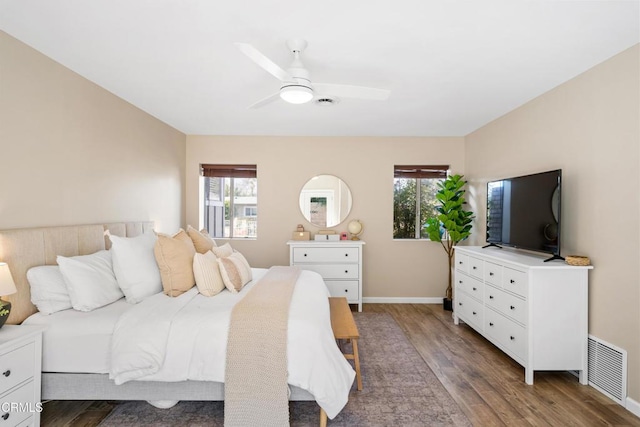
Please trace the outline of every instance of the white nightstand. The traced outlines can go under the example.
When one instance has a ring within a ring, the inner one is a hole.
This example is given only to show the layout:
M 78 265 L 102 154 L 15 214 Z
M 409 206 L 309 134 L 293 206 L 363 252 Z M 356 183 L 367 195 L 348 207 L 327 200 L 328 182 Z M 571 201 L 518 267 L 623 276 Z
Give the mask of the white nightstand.
M 41 399 L 41 371 L 42 349 L 42 333 L 45 328 L 40 326 L 31 326 L 5 325 L 0 330 L 0 427 L 9 426 L 40 426 Z

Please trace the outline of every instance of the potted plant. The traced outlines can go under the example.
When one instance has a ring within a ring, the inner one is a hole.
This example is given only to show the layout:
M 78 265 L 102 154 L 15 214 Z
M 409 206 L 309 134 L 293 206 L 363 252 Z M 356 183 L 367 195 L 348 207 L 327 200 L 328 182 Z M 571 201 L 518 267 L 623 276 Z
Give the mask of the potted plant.
M 437 202 L 436 209 L 439 214 L 434 218 L 428 219 L 425 228 L 430 240 L 440 242 L 448 257 L 448 285 L 446 289 L 446 296 L 443 301 L 443 307 L 447 310 L 452 310 L 452 276 L 454 248 L 459 242 L 469 237 L 471 233 L 473 212 L 463 209 L 466 202 L 464 195 L 466 191 L 463 188 L 466 183 L 462 175 L 456 174 L 448 177 L 437 185 L 439 189 L 436 195 Z

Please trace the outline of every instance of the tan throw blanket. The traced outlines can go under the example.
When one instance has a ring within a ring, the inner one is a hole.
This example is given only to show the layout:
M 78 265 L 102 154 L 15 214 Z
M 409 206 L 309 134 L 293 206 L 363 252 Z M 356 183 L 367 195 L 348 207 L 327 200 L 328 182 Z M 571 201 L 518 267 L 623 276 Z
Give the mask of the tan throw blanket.
M 287 382 L 287 341 L 289 308 L 295 284 L 300 273 L 300 269 L 296 267 L 272 267 L 267 273 L 239 303 L 234 306 L 231 316 L 227 347 L 225 378 L 225 426 L 230 427 L 265 426 L 289 426 L 289 390 Z

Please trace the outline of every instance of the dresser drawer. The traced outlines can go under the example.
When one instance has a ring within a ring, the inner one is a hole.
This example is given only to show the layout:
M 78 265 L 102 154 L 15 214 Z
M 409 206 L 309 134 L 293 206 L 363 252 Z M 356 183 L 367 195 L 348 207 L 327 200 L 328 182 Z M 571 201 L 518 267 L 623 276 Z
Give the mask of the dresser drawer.
M 468 256 L 459 252 L 455 252 L 455 269 L 462 272 L 467 273 L 468 271 Z
M 359 281 L 337 281 L 325 280 L 326 285 L 332 297 L 346 297 L 348 301 L 356 303 L 359 299 L 358 290 Z
M 479 280 L 472 277 L 461 274 L 458 274 L 457 279 L 456 286 L 469 295 L 475 298 L 479 301 L 483 301 L 483 296 L 484 286 L 483 282 Z
M 502 285 L 503 289 L 504 289 L 522 296 L 526 298 L 527 294 L 527 274 L 524 272 L 506 267 L 504 267 L 503 272 L 503 278 Z
M 358 264 L 308 264 L 310 265 L 302 264 L 297 264 L 300 268 L 317 272 L 325 279 L 358 279 L 359 275 L 359 271 Z
M 484 266 L 484 280 L 489 283 L 493 284 L 497 286 L 501 286 L 502 270 L 502 266 L 488 262 L 486 262 Z
M 36 409 L 34 400 L 35 392 L 33 381 L 29 381 L 20 387 L 9 393 L 1 397 L 0 400 L 3 404 L 0 411 L 0 427 L 9 426 L 15 426 L 32 416 Z
M 468 266 L 468 273 L 473 276 L 477 278 L 482 280 L 483 278 L 483 267 L 484 261 L 473 257 L 469 257 L 468 260 L 469 265 Z
M 509 351 L 515 356 L 520 359 L 521 362 L 525 360 L 527 346 L 526 341 L 527 341 L 526 328 L 521 326 L 498 313 L 488 308 L 485 313 L 484 330 L 486 335 L 499 343 L 503 347 Z
M 526 325 L 527 321 L 527 303 L 522 299 L 490 285 L 486 285 L 484 301 L 487 306 L 490 307 L 508 317 L 512 318 L 518 322 Z
M 0 391 L 6 391 L 29 378 L 33 377 L 35 361 L 35 343 L 30 343 L 21 347 L 0 355 Z
M 483 313 L 484 309 L 481 302 L 477 301 L 464 293 L 457 296 L 455 309 L 456 313 L 462 320 L 480 330 L 482 330 L 483 322 Z
M 294 264 L 303 263 L 339 263 L 343 262 L 350 263 L 359 263 L 359 248 L 341 248 L 337 247 L 329 248 L 325 247 L 321 248 L 312 248 L 302 247 L 300 248 L 293 248 L 293 258 Z

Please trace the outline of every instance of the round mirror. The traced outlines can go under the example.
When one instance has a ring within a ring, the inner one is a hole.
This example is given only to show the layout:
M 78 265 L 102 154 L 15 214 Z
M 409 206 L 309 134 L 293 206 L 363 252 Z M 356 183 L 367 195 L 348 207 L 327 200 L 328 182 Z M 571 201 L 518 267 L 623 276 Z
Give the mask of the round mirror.
M 336 226 L 346 219 L 350 211 L 352 204 L 352 198 L 351 193 L 347 185 L 338 177 L 331 175 L 319 175 L 312 178 L 305 184 L 300 192 L 299 201 L 300 209 L 306 220 L 317 227 L 324 228 Z

